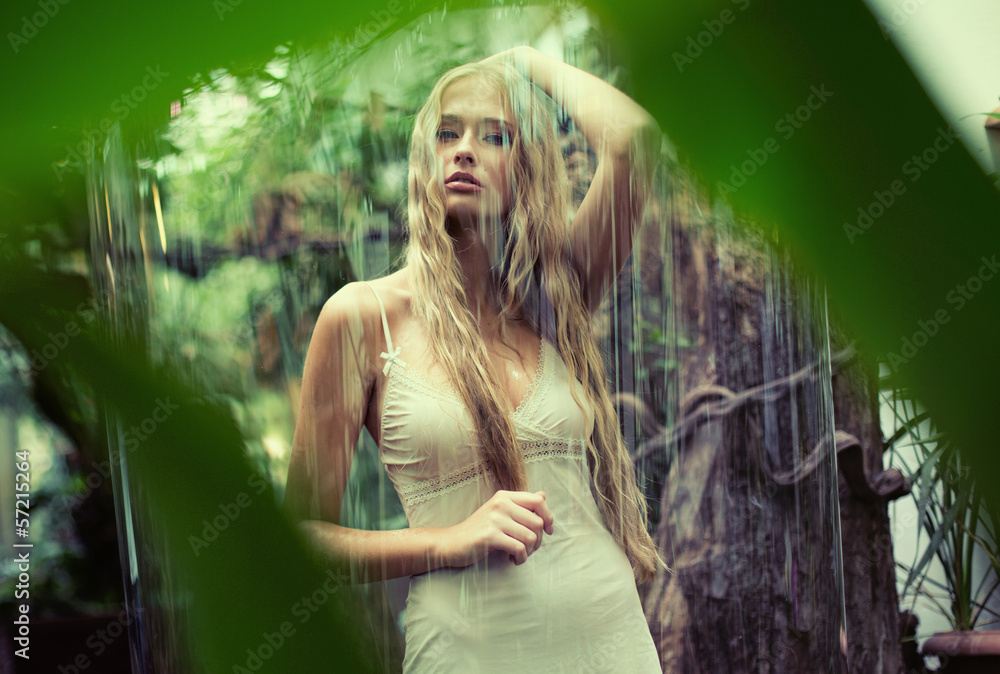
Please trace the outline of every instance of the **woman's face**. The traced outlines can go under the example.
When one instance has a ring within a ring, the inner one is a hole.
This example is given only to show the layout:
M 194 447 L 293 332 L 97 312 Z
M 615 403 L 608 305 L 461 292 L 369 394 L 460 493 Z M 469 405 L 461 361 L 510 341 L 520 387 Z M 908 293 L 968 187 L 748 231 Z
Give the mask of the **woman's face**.
M 498 224 L 509 211 L 511 199 L 510 181 L 508 171 L 514 127 L 512 113 L 502 103 L 499 92 L 479 76 L 466 76 L 451 83 L 444 90 L 441 101 L 442 117 L 436 140 L 437 153 L 443 167 L 445 202 L 448 218 L 464 226 Z

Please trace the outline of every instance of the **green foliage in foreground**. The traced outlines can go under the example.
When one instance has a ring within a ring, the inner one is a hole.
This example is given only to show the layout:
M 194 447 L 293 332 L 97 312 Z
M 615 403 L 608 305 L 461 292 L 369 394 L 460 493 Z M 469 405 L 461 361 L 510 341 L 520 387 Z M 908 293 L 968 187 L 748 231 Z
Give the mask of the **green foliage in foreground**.
M 141 482 L 144 499 L 157 516 L 170 556 L 169 563 L 192 596 L 188 626 L 195 662 L 206 672 L 241 671 L 263 643 L 271 646 L 270 671 L 375 671 L 369 659 L 377 651 L 355 627 L 352 618 L 357 612 L 345 569 L 317 570 L 276 506 L 267 481 L 262 480 L 244 454 L 242 437 L 227 411 L 176 380 L 169 372 L 151 366 L 138 346 L 116 335 L 101 321 L 94 321 L 66 343 L 59 361 L 73 365 L 46 368 L 40 376 L 64 378 L 71 369 L 73 379 L 50 383 L 59 396 L 69 396 L 80 386 L 99 393 L 103 405 L 114 414 L 123 438 L 120 450 Z M 87 299 L 75 277 L 44 272 L 32 264 L 11 263 L 0 271 L 0 311 L 10 332 L 24 345 L 40 345 L 67 325 L 79 304 Z M 215 538 L 193 545 L 190 537 L 202 537 L 205 519 L 238 502 L 240 493 L 252 498 Z M 153 418 L 156 429 L 146 434 L 133 431 Z M 41 311 L 25 312 L 23 306 L 40 307 Z

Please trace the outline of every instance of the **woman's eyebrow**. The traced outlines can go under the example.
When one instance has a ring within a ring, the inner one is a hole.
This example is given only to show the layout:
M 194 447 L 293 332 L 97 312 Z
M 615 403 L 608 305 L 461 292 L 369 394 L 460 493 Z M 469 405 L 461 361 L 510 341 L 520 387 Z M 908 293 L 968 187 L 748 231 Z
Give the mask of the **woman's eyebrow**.
M 491 123 L 504 126 L 509 133 L 513 133 L 513 127 L 509 121 L 497 118 L 484 118 L 480 121 L 487 123 Z M 460 116 L 452 114 L 443 114 L 441 120 L 442 123 L 447 124 L 462 124 L 463 120 Z
M 507 121 L 502 119 L 494 118 L 484 118 L 484 121 L 488 123 L 493 123 L 497 125 L 502 125 L 509 133 L 513 133 L 513 128 L 511 124 Z

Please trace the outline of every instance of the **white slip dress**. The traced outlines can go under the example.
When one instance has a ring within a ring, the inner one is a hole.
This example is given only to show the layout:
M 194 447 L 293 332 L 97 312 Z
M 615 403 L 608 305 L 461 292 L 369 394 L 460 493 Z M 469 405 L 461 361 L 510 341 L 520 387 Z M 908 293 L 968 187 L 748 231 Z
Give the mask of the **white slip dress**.
M 478 563 L 462 568 L 443 568 L 410 577 L 406 608 L 403 674 L 573 673 L 660 674 L 661 666 L 640 602 L 631 566 L 605 525 L 593 493 L 586 458 L 586 440 L 594 423 L 574 400 L 569 387 L 575 386 L 578 400 L 587 405 L 581 384 L 571 377 L 556 348 L 543 338 L 534 379 L 512 418 L 527 467 L 528 491 L 546 491 L 546 502 L 553 515 L 554 534 L 544 534 L 541 546 L 519 567 L 503 551 L 494 551 Z M 380 457 L 401 500 L 410 527 L 448 527 L 464 521 L 494 494 L 478 455 L 478 441 L 469 415 L 453 387 L 412 370 L 400 357 L 401 347 L 393 348 L 383 302 L 370 284 L 379 301 L 387 348 L 384 373 L 387 378 L 381 421 Z

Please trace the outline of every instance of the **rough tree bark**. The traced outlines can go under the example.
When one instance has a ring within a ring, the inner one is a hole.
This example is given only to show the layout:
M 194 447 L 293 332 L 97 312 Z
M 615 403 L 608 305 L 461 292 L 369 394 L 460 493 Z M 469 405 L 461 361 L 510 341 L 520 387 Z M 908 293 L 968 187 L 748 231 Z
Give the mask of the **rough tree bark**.
M 822 321 L 800 316 L 804 300 L 785 272 L 785 261 L 766 247 L 762 238 L 713 220 L 683 185 L 676 187 L 669 206 L 652 206 L 634 264 L 641 264 L 641 294 L 664 307 L 658 319 L 666 331 L 672 326 L 678 345 L 659 372 L 647 355 L 646 380 L 635 388 L 649 417 L 636 443 L 640 466 L 657 521 L 656 541 L 674 571 L 639 589 L 665 672 L 683 674 L 821 672 L 902 673 L 893 564 L 883 492 L 898 491 L 898 476 L 881 475 L 881 441 L 871 372 L 853 361 L 834 381 L 832 396 L 814 365 L 821 350 Z M 856 497 L 845 479 L 835 474 L 828 409 L 835 402 L 846 429 L 859 442 L 838 433 L 839 446 L 861 457 L 864 499 Z M 847 628 L 842 621 L 837 488 L 842 506 Z M 834 354 L 844 345 L 842 341 L 830 345 Z
M 909 486 L 897 470 L 883 470 L 883 439 L 879 423 L 877 366 L 859 356 L 846 365 L 832 378 L 837 429 L 851 436 L 840 450 L 840 503 L 847 624 L 848 654 L 852 672 L 870 672 L 882 674 L 900 674 L 904 671 L 895 569 L 887 502 L 908 492 Z M 847 341 L 841 332 L 831 327 L 831 342 L 844 345 Z

